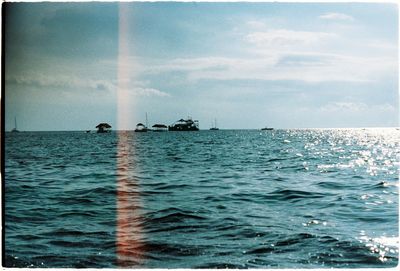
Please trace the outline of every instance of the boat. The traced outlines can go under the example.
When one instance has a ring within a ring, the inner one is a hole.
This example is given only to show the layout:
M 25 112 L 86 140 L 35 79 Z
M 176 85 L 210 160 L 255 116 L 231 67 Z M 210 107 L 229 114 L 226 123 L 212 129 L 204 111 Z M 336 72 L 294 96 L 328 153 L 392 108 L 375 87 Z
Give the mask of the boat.
M 217 128 L 217 123 L 215 118 L 214 122 L 214 126 L 209 129 L 212 130 L 219 130 L 219 128 Z
M 274 128 L 270 127 L 265 127 L 260 130 L 274 130 Z
M 168 126 L 167 126 L 163 124 L 156 124 L 151 127 L 153 128 L 152 131 L 157 132 L 161 132 L 168 131 Z
M 147 132 L 148 130 L 148 129 L 144 124 L 140 123 L 139 122 L 136 126 L 136 129 L 133 131 L 138 132 Z
M 16 116 L 15 119 L 15 127 L 10 131 L 14 133 L 19 132 L 18 128 L 17 130 L 17 125 Z
M 185 120 L 186 119 L 181 119 L 172 124 L 173 125 L 168 126 L 168 130 L 171 131 L 199 131 L 199 124 L 198 120 L 193 120 L 189 117 Z
M 107 123 L 102 123 L 98 124 L 95 128 L 99 129 L 97 131 L 97 133 L 106 133 L 111 132 L 111 125 L 110 125 Z
M 151 129 L 148 129 L 148 124 L 147 111 L 145 115 L 146 122 L 145 126 L 143 123 L 139 123 L 136 125 L 136 129 L 133 131 L 138 132 L 146 132 Z

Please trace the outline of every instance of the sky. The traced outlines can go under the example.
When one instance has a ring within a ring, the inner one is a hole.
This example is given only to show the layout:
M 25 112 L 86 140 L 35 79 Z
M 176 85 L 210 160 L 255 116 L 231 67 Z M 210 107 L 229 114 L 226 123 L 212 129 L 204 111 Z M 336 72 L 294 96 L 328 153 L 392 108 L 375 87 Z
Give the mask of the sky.
M 201 129 L 210 129 L 215 118 L 220 129 L 258 129 L 263 127 L 290 128 L 399 127 L 398 38 L 398 5 L 391 3 L 197 3 L 192 2 L 126 3 L 54 3 L 7 3 L 5 7 L 5 130 L 12 130 L 15 117 L 20 131 L 90 130 L 101 122 L 108 122 L 115 129 L 134 129 L 138 122 L 145 122 L 146 112 L 149 126 L 156 123 L 171 124 L 176 120 L 190 116 L 199 121 Z

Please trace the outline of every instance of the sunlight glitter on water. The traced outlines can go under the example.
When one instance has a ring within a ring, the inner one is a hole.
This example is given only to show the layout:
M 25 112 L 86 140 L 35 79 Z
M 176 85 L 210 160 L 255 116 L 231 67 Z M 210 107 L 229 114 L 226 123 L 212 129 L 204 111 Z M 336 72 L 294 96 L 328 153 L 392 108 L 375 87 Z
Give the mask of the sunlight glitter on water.
M 281 131 L 261 135 L 256 131 L 232 131 L 184 133 L 146 133 L 122 132 L 106 134 L 66 133 L 40 133 L 7 135 L 7 239 L 8 266 L 25 266 L 72 267 L 208 268 L 315 268 L 319 267 L 354 268 L 394 267 L 398 263 L 398 179 L 395 173 L 398 168 L 398 142 L 392 147 L 383 138 L 377 146 L 359 145 L 340 131 Z M 388 171 L 377 170 L 377 176 L 371 176 L 367 171 L 369 162 L 381 168 L 390 167 Z M 368 160 L 346 168 L 361 152 Z M 43 158 L 44 150 L 61 159 L 50 162 Z M 305 144 L 317 141 L 312 150 L 303 149 Z M 27 221 L 26 227 L 32 229 L 31 233 L 20 227 L 22 221 Z M 35 142 L 42 142 L 42 149 L 35 149 Z M 55 222 L 46 224 L 37 217 Z M 41 201 L 28 201 L 39 196 Z M 288 144 L 283 143 L 284 138 L 292 142 Z M 39 248 L 32 252 L 32 245 Z M 71 218 L 71 209 L 76 214 Z M 43 201 L 48 209 L 43 209 Z
M 399 237 L 393 236 L 390 237 L 384 236 L 373 238 L 366 235 L 365 231 L 361 230 L 360 233 L 359 241 L 364 244 L 366 248 L 368 248 L 370 252 L 377 256 L 381 262 L 386 262 L 388 259 L 388 257 L 397 257 L 399 252 Z

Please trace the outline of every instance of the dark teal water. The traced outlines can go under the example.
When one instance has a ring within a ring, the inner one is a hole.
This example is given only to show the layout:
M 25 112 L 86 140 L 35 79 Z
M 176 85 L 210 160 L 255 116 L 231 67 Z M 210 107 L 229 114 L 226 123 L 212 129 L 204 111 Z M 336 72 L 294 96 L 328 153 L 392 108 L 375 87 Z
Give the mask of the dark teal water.
M 130 267 L 153 268 L 304 268 L 340 267 L 353 268 L 378 267 L 395 267 L 398 263 L 398 198 L 398 184 L 400 152 L 400 131 L 395 129 L 342 129 L 334 130 L 217 131 L 148 133 L 125 132 L 105 134 L 86 134 L 82 132 L 26 132 L 15 134 L 5 133 L 5 266 L 28 267 L 88 267 L 107 268 Z

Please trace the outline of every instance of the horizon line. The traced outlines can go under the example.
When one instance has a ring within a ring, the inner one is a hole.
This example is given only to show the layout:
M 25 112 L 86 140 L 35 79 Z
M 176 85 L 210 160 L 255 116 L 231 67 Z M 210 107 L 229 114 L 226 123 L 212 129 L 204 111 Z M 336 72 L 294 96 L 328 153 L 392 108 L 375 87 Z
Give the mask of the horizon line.
M 339 130 L 352 129 L 400 129 L 400 125 L 398 126 L 385 126 L 363 127 L 299 127 L 283 128 L 285 127 L 277 128 L 273 128 L 273 130 L 271 131 L 278 130 L 331 130 L 335 129 Z M 19 132 L 83 132 L 88 131 L 93 132 L 97 131 L 96 129 L 90 130 L 85 129 L 82 129 L 78 130 L 19 130 Z M 261 128 L 219 128 L 219 130 L 227 130 L 225 131 L 231 130 L 229 131 L 236 130 L 249 130 L 254 131 L 252 130 L 262 131 Z M 134 129 L 116 129 L 110 130 L 113 132 L 118 132 L 133 131 L 136 129 L 132 128 Z M 198 131 L 210 131 L 210 129 L 201 129 Z M 12 131 L 13 130 L 8 130 L 6 131 L 2 131 L 6 133 L 11 133 Z M 164 131 L 167 132 L 175 132 L 173 131 Z M 150 131 L 152 131 L 151 128 Z M 177 131 L 180 132 L 182 131 Z

